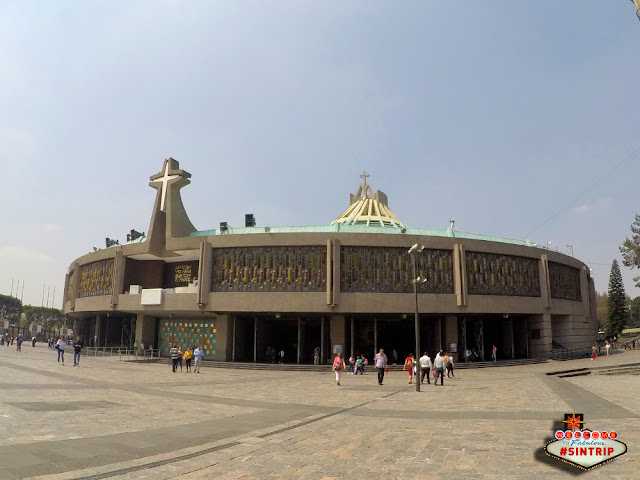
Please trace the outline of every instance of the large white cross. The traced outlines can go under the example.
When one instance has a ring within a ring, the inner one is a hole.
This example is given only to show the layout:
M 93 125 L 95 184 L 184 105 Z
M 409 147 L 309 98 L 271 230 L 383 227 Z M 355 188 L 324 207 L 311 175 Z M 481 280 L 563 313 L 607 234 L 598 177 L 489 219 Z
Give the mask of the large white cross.
M 161 203 L 160 210 L 165 212 L 165 202 L 167 191 L 167 186 L 169 181 L 179 177 L 179 175 L 169 175 L 169 162 L 166 162 L 165 169 L 162 177 L 152 181 L 152 183 L 162 183 L 161 192 Z

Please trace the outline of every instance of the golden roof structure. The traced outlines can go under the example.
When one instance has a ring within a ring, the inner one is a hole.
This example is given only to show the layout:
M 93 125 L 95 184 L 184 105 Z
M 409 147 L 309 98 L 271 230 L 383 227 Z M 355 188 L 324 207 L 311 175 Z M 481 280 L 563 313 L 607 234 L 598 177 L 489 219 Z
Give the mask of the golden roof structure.
M 406 228 L 406 225 L 398 219 L 394 213 L 389 209 L 387 196 L 379 190 L 375 193 L 367 181 L 368 174 L 364 173 L 360 176 L 364 181 L 359 187 L 355 195 L 350 195 L 350 206 L 330 224 L 360 225 L 402 228 Z

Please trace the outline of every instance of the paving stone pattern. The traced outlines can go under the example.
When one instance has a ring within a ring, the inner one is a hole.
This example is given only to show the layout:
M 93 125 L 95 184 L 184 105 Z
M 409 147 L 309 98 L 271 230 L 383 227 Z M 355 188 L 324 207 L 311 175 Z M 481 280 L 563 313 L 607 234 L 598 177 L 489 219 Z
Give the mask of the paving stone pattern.
M 639 363 L 640 350 L 601 358 L 512 367 L 458 370 L 455 379 L 445 379 L 444 387 L 425 384 L 418 394 L 405 373 L 391 372 L 380 387 L 373 372 L 361 376 L 343 375 L 342 386 L 337 387 L 332 373 L 203 368 L 201 373 L 173 373 L 167 364 L 127 363 L 115 357 L 81 358 L 81 368 L 57 365 L 55 351 L 39 344 L 17 353 L 13 348 L 0 347 L 0 480 L 9 479 L 237 479 L 554 479 L 607 474 L 617 479 L 640 479 L 640 376 L 629 373 L 560 378 L 545 373 L 576 368 Z M 627 455 L 587 473 L 546 457 L 542 449 L 566 412 L 585 413 L 588 429 L 615 429 L 630 449 Z

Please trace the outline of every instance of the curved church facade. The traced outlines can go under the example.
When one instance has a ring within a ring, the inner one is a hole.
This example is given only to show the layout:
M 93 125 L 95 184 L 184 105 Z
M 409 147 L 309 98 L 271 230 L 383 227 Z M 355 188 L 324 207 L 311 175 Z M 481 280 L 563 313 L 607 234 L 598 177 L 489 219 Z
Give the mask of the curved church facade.
M 589 348 L 597 335 L 594 285 L 587 265 L 572 257 L 535 246 L 529 242 L 459 232 L 451 228 L 439 230 L 409 228 L 393 214 L 383 193 L 372 189 L 365 176 L 345 211 L 329 225 L 293 227 L 257 227 L 249 214 L 243 228 L 231 228 L 222 222 L 217 230 L 198 231 L 188 218 L 179 190 L 190 183 L 190 174 L 181 169 L 176 159 L 168 158 L 159 174 L 152 176 L 150 184 L 157 192 L 148 235 L 82 256 L 71 263 L 65 282 L 64 311 L 74 319 L 74 331 L 92 346 L 153 346 L 166 355 L 172 343 L 205 345 L 205 358 L 227 361 L 265 362 L 267 346 L 285 351 L 285 362 L 312 363 L 314 348 L 320 347 L 323 362 L 329 361 L 334 352 L 371 354 L 379 348 L 398 351 L 399 357 L 413 351 L 415 299 L 412 281 L 419 276 L 417 297 L 422 348 L 432 354 L 441 347 L 459 353 L 474 348 L 481 358 L 489 359 L 493 344 L 498 348 L 498 358 L 523 358 L 546 357 L 553 348 Z M 416 273 L 408 249 L 415 244 L 426 247 L 415 255 Z

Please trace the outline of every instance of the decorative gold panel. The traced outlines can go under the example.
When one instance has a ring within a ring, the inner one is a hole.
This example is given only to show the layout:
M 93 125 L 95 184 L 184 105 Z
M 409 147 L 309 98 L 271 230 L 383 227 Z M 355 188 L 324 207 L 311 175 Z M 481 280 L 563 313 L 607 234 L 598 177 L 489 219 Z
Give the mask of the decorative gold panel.
M 216 328 L 214 319 L 182 319 L 160 318 L 159 345 L 161 354 L 168 354 L 172 346 L 176 344 L 184 351 L 188 348 L 194 348 L 198 343 L 202 347 L 206 358 L 215 354 L 216 348 Z
M 68 276 L 67 283 L 66 298 L 65 302 L 67 302 L 71 300 L 72 293 L 73 287 L 73 279 L 74 275 L 73 271 L 70 271 Z
M 326 291 L 326 247 L 318 246 L 287 246 L 283 247 L 247 247 L 219 248 L 213 250 L 212 291 L 229 292 L 233 291 L 240 292 L 319 292 Z
M 105 295 L 111 295 L 113 288 L 114 259 L 106 259 L 87 264 L 80 267 L 80 281 L 78 298 Z
M 565 265 L 553 262 L 549 262 L 549 272 L 551 297 L 555 299 L 561 299 L 577 301 L 582 301 L 580 278 L 580 272 L 578 269 Z
M 467 292 L 471 295 L 497 295 L 514 296 L 541 297 L 539 270 L 539 260 L 531 258 L 507 255 L 466 251 Z
M 342 246 L 341 251 L 340 280 L 340 288 L 342 292 L 393 293 L 413 293 L 413 269 L 411 256 L 407 252 L 409 248 L 387 247 L 372 247 Z M 424 293 L 445 294 L 454 292 L 453 267 L 453 252 L 449 250 L 424 249 L 422 253 L 416 254 L 417 276 L 428 279 L 426 283 L 418 284 L 418 293 Z

